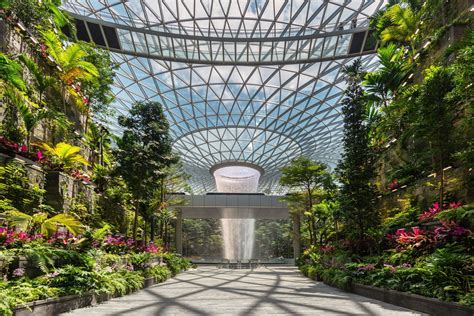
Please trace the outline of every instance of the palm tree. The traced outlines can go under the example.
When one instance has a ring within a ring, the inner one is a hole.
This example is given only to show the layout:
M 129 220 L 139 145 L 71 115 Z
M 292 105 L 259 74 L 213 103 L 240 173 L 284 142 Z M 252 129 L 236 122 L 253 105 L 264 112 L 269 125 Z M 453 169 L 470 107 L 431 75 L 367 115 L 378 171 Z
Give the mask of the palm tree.
M 380 36 L 382 43 L 397 42 L 405 45 L 409 45 L 413 47 L 417 26 L 419 19 L 419 15 L 412 10 L 410 6 L 399 4 L 395 4 L 387 9 L 384 13 L 383 17 L 377 25 L 377 28 L 380 32 Z
M 39 104 L 41 104 L 43 96 L 45 92 L 48 88 L 56 85 L 57 81 L 55 78 L 44 73 L 44 70 L 40 69 L 40 67 L 36 64 L 34 60 L 22 53 L 19 57 L 20 61 L 25 65 L 33 76 L 35 80 L 37 89 L 39 93 Z
M 54 166 L 58 169 L 71 169 L 76 167 L 80 165 L 88 165 L 88 162 L 80 153 L 81 148 L 79 147 L 62 142 L 57 144 L 53 147 L 45 143 L 41 144 L 40 147 L 44 150 L 46 154 L 51 160 Z
M 4 81 L 8 85 L 12 86 L 17 89 L 22 91 L 26 91 L 26 85 L 22 77 L 22 70 L 20 65 L 16 62 L 10 59 L 4 54 L 0 52 L 0 79 Z
M 48 219 L 48 214 L 42 212 L 31 215 L 26 214 L 17 210 L 11 210 L 4 213 L 6 215 L 6 219 L 9 225 L 20 229 L 24 231 L 28 231 L 32 233 L 38 232 L 48 237 L 55 233 L 59 226 L 64 226 L 71 234 L 76 235 L 82 232 L 83 228 L 81 223 L 76 218 L 69 214 L 64 213 L 56 215 Z
M 378 57 L 380 64 L 380 68 L 376 71 L 365 74 L 365 79 L 363 83 L 366 88 L 368 99 L 374 103 L 378 106 L 382 105 L 387 108 L 392 98 L 396 93 L 407 77 L 411 70 L 412 65 L 406 57 L 404 51 L 392 43 L 385 47 L 378 48 Z

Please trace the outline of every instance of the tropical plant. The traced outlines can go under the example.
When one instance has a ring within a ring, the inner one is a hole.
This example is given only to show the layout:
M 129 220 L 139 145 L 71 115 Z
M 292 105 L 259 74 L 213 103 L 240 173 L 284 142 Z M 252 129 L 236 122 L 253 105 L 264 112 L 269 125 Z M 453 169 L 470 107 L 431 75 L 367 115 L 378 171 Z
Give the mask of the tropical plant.
M 90 109 L 94 114 L 94 121 L 108 122 L 115 112 L 110 106 L 114 99 L 114 95 L 112 92 L 111 87 L 114 81 L 115 71 L 118 67 L 118 65 L 112 62 L 111 59 L 110 52 L 93 46 L 88 43 L 81 43 L 83 50 L 88 54 L 84 58 L 84 60 L 96 66 L 100 80 L 93 80 L 81 82 L 81 90 L 88 98 L 88 104 Z
M 81 223 L 74 217 L 66 213 L 58 214 L 52 217 L 48 218 L 48 214 L 44 213 L 36 213 L 32 215 L 29 215 L 19 211 L 15 211 L 11 210 L 4 213 L 10 226 L 18 228 L 24 231 L 27 231 L 40 233 L 46 236 L 50 236 L 58 231 L 58 226 L 64 226 L 71 234 L 76 235 L 82 232 L 83 228 Z
M 52 168 L 62 170 L 66 170 L 78 167 L 80 165 L 89 165 L 88 161 L 80 154 L 81 148 L 79 147 L 62 142 L 57 144 L 53 147 L 45 143 L 39 145 L 45 152 L 46 155 L 50 160 L 51 158 Z
M 425 71 L 425 78 L 423 84 L 421 84 L 411 107 L 413 115 L 412 117 L 413 127 L 412 132 L 414 138 L 421 140 L 426 144 L 424 150 L 420 150 L 414 153 L 422 159 L 428 154 L 426 160 L 431 161 L 432 169 L 438 177 L 439 181 L 439 203 L 442 208 L 444 204 L 445 192 L 445 182 L 444 169 L 450 161 L 454 146 L 456 143 L 454 132 L 455 128 L 455 121 L 461 110 L 459 106 L 448 97 L 454 88 L 453 74 L 450 69 L 432 66 Z
M 12 1 L 10 0 L 0 0 L 0 8 L 1 10 L 5 10 L 10 8 L 12 4 Z
M 27 211 L 39 208 L 45 191 L 35 184 L 30 182 L 27 171 L 23 165 L 14 161 L 10 161 L 5 165 L 0 167 L 0 202 L 0 212 L 11 210 L 22 210 Z
M 7 89 L 6 94 L 10 101 L 16 105 L 19 114 L 24 124 L 26 135 L 26 145 L 29 151 L 31 148 L 31 139 L 33 131 L 40 123 L 49 121 L 55 124 L 55 126 L 63 130 L 67 129 L 69 125 L 69 122 L 64 114 L 47 108 L 41 108 L 36 104 L 30 101 L 23 95 L 12 89 Z
M 295 195 L 299 197 L 295 199 L 301 201 L 301 205 L 304 209 L 304 214 L 307 219 L 307 225 L 310 236 L 310 243 L 313 244 L 317 238 L 315 230 L 316 219 L 313 213 L 313 206 L 318 202 L 320 202 L 326 191 L 333 186 L 331 176 L 327 169 L 327 166 L 317 161 L 313 161 L 306 157 L 299 157 L 292 160 L 289 165 L 284 167 L 281 169 L 282 175 L 280 179 L 280 184 L 288 187 L 292 189 L 294 194 L 287 197 L 287 199 L 294 200 Z
M 403 4 L 396 4 L 391 6 L 384 12 L 383 16 L 376 24 L 376 28 L 380 33 L 380 37 L 383 43 L 394 42 L 413 47 L 414 45 L 414 41 L 419 20 L 419 15 L 413 11 L 410 6 Z
M 58 35 L 53 30 L 45 30 L 41 32 L 43 39 L 48 47 L 47 51 L 53 58 L 60 68 L 59 75 L 61 81 L 64 105 L 65 108 L 66 92 L 66 87 L 77 81 L 89 81 L 96 80 L 99 74 L 97 68 L 91 63 L 84 60 L 88 56 L 87 54 L 79 43 L 73 43 L 64 48 Z M 73 95 L 78 95 L 71 87 L 68 91 Z
M 56 85 L 57 81 L 55 77 L 45 74 L 44 70 L 39 67 L 34 60 L 22 53 L 19 57 L 20 61 L 26 66 L 34 78 L 36 88 L 39 94 L 39 98 L 38 103 L 41 105 L 43 101 L 43 96 L 47 89 Z
M 345 97 L 342 101 L 343 107 L 344 123 L 343 154 L 337 168 L 339 179 L 342 185 L 339 199 L 341 216 L 348 239 L 352 241 L 356 251 L 364 252 L 370 249 L 368 232 L 373 227 L 377 226 L 379 222 L 379 215 L 375 205 L 375 191 L 371 182 L 375 174 L 373 162 L 374 154 L 369 145 L 368 128 L 365 122 L 365 101 L 361 84 L 362 77 L 360 60 L 356 60 L 352 65 L 344 69 L 347 77 L 348 86 L 345 92 Z
M 48 48 L 48 52 L 58 64 L 61 68 L 60 77 L 63 82 L 67 84 L 71 84 L 78 80 L 88 81 L 98 77 L 98 70 L 93 64 L 84 60 L 88 56 L 79 43 L 73 43 L 64 48 L 58 35 L 53 30 L 46 30 L 41 32 L 44 40 Z
M 172 210 L 166 208 L 162 208 L 158 213 L 157 219 L 159 220 L 161 224 L 160 231 L 161 235 L 160 236 L 161 240 L 163 240 L 165 248 L 166 247 L 168 247 L 170 238 L 169 233 L 169 227 L 172 222 L 172 221 L 176 219 L 176 213 Z
M 161 104 L 154 102 L 147 102 L 145 103 L 137 103 L 131 108 L 129 117 L 119 116 L 119 123 L 124 129 L 122 137 L 117 139 L 117 150 L 115 150 L 115 156 L 118 164 L 116 170 L 117 173 L 122 176 L 135 199 L 135 216 L 133 228 L 133 236 L 136 241 L 138 219 L 138 213 L 141 207 L 140 204 L 143 199 L 151 197 L 156 184 L 163 176 L 163 168 L 177 162 L 177 157 L 172 154 L 171 139 L 169 133 L 169 125 L 166 118 Z
M 22 70 L 20 65 L 16 62 L 10 59 L 4 54 L 0 52 L 0 79 L 4 81 L 6 84 L 10 85 L 19 90 L 24 91 L 26 90 L 26 85 L 22 77 Z
M 380 64 L 380 66 L 378 70 L 366 74 L 363 84 L 366 88 L 368 99 L 373 102 L 378 106 L 388 107 L 392 98 L 395 96 L 398 90 L 406 79 L 411 69 L 411 64 L 408 58 L 406 58 L 404 51 L 400 49 L 394 44 L 389 44 L 388 46 L 379 48 L 377 53 Z
M 42 4 L 42 5 L 51 15 L 54 23 L 57 28 L 60 29 L 70 23 L 69 17 L 66 12 L 60 9 L 60 7 L 62 4 L 62 0 L 43 0 L 39 2 Z
M 91 161 L 95 161 L 99 164 L 103 166 L 110 162 L 110 147 L 111 139 L 109 131 L 103 126 L 90 121 L 88 130 L 85 132 L 85 143 L 92 151 L 91 157 Z

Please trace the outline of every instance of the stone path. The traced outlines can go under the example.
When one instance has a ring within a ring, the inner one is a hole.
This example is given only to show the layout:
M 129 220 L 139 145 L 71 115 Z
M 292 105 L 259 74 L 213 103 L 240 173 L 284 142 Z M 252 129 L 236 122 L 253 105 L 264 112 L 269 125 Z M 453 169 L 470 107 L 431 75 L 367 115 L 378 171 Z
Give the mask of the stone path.
M 295 267 L 269 267 L 250 270 L 230 270 L 213 267 L 202 266 L 197 269 L 185 272 L 163 283 L 120 298 L 116 298 L 94 307 L 75 310 L 66 315 L 277 315 L 385 315 L 423 315 L 400 307 L 352 294 L 347 293 L 318 282 L 313 281 L 301 275 Z

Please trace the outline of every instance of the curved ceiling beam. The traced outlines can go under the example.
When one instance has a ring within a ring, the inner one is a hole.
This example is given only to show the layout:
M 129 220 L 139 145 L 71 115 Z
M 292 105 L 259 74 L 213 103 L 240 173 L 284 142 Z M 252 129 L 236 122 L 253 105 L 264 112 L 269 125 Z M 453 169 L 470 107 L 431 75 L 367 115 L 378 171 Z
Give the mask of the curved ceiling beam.
M 257 37 L 253 38 L 241 37 L 212 37 L 200 35 L 193 35 L 133 27 L 99 20 L 70 13 L 75 19 L 79 39 L 90 42 L 114 52 L 140 57 L 193 64 L 232 65 L 279 65 L 312 63 L 344 59 L 375 53 L 379 43 L 373 40 L 371 31 L 366 27 L 341 28 L 335 31 L 280 37 Z

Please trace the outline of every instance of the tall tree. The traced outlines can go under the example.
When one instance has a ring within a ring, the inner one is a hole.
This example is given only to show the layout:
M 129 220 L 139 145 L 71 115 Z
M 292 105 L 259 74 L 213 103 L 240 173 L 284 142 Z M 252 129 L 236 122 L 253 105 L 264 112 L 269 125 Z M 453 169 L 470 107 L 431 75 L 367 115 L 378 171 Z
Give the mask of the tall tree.
M 128 116 L 119 116 L 119 123 L 124 129 L 122 137 L 117 138 L 117 149 L 115 153 L 117 164 L 116 172 L 123 177 L 135 200 L 135 215 L 133 229 L 133 236 L 136 240 L 137 233 L 138 213 L 143 206 L 143 202 L 148 201 L 152 195 L 153 190 L 158 184 L 162 176 L 162 172 L 165 167 L 170 165 L 177 160 L 176 156 L 172 154 L 171 139 L 169 133 L 169 125 L 165 116 L 161 105 L 157 102 L 139 102 L 132 107 Z
M 369 139 L 368 135 L 369 129 L 365 122 L 366 106 L 363 90 L 361 86 L 361 81 L 363 77 L 360 60 L 356 60 L 351 66 L 345 68 L 348 86 L 345 92 L 345 97 L 342 101 L 343 106 L 342 110 L 344 117 L 344 132 L 343 145 L 344 151 L 338 166 L 339 179 L 342 185 L 339 199 L 341 215 L 347 236 L 352 241 L 357 251 L 362 251 L 368 240 L 368 230 L 379 223 L 379 215 L 375 207 L 375 192 L 371 181 L 375 176 L 374 163 L 374 156 L 369 144 Z
M 433 66 L 426 70 L 426 75 L 423 83 L 420 85 L 418 93 L 413 103 L 414 123 L 413 135 L 415 139 L 420 139 L 428 146 L 416 153 L 418 157 L 429 153 L 433 170 L 439 178 L 439 203 L 443 208 L 445 191 L 445 182 L 444 169 L 451 159 L 451 155 L 455 147 L 454 128 L 454 123 L 461 109 L 450 96 L 454 86 L 453 75 L 450 69 Z
M 280 185 L 287 186 L 293 189 L 293 194 L 291 194 L 286 198 L 290 203 L 294 202 L 298 202 L 304 211 L 311 244 L 316 243 L 316 235 L 315 228 L 316 220 L 313 214 L 313 206 L 321 200 L 321 190 L 324 190 L 331 185 L 331 177 L 327 169 L 327 166 L 319 162 L 313 161 L 306 157 L 299 157 L 292 160 L 290 165 L 286 166 L 281 169 L 282 175 L 280 179 Z

